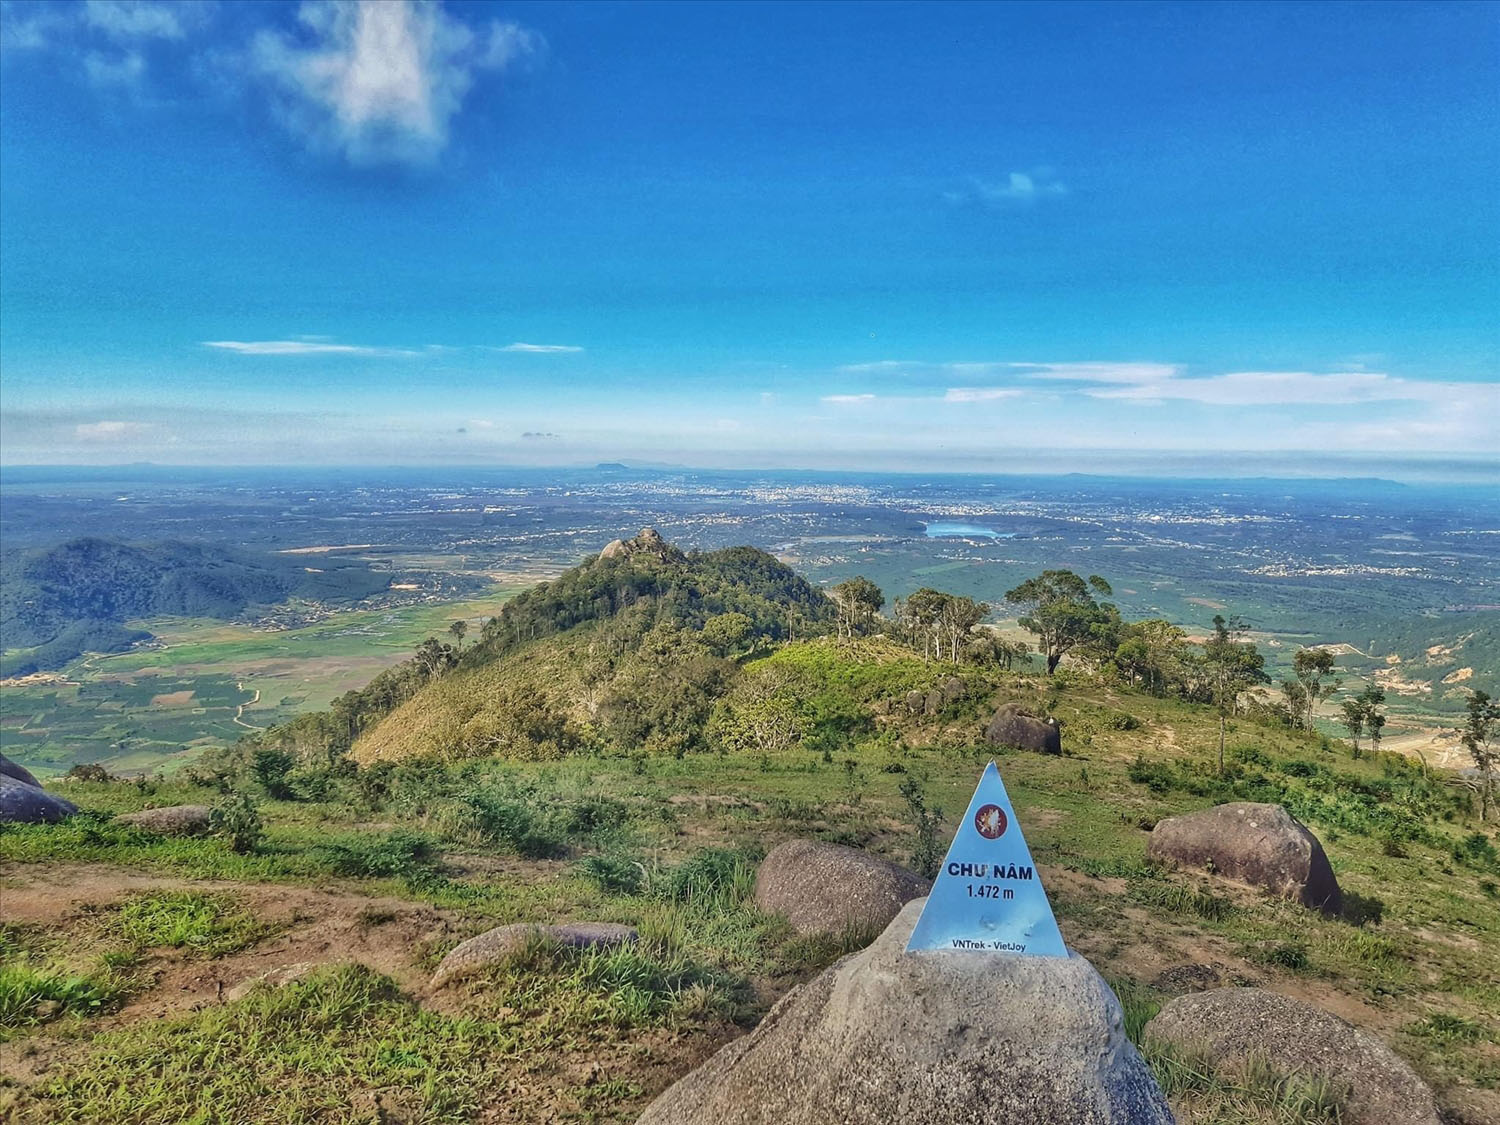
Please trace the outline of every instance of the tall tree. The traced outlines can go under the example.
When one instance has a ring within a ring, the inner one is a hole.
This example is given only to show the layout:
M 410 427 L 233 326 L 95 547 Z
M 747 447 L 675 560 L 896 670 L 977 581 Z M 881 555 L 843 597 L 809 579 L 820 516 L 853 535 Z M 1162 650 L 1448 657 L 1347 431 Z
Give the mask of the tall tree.
M 1500 721 L 1500 705 L 1493 701 L 1487 692 L 1476 690 L 1470 694 L 1465 723 L 1461 734 L 1462 743 L 1471 756 L 1480 775 L 1481 821 L 1487 821 L 1493 798 L 1493 776 L 1496 754 L 1492 741 L 1496 726 Z
M 856 576 L 832 587 L 829 592 L 838 609 L 838 630 L 840 635 L 852 637 L 858 632 L 866 631 L 875 616 L 884 605 L 885 599 L 883 593 L 877 585 L 863 576 Z
M 951 596 L 934 589 L 925 587 L 910 594 L 901 605 L 901 612 L 909 641 L 914 648 L 920 647 L 925 660 L 930 660 L 935 646 L 937 659 L 942 660 L 942 635 L 939 628 L 945 605 Z
M 1358 695 L 1343 702 L 1341 708 L 1345 727 L 1349 730 L 1356 758 L 1360 752 L 1359 739 L 1362 734 L 1369 732 L 1374 750 L 1377 751 L 1385 718 L 1378 709 L 1385 699 L 1383 690 L 1377 684 L 1370 684 Z
M 1227 618 L 1217 614 L 1213 619 L 1214 632 L 1204 644 L 1204 663 L 1219 721 L 1218 765 L 1220 774 L 1224 771 L 1226 719 L 1236 711 L 1240 695 L 1255 685 L 1269 681 L 1264 669 L 1264 658 L 1255 645 L 1245 639 L 1249 627 L 1237 616 Z
M 1284 681 L 1282 687 L 1296 726 L 1311 731 L 1317 706 L 1336 692 L 1342 682 L 1336 679 L 1325 683 L 1325 678 L 1331 675 L 1335 666 L 1335 656 L 1329 649 L 1319 647 L 1301 649 L 1295 654 L 1293 662 L 1294 680 Z
M 940 608 L 939 624 L 947 643 L 949 658 L 952 663 L 958 663 L 971 643 L 974 628 L 988 615 L 990 607 L 985 603 L 977 603 L 969 597 L 949 596 Z
M 461 650 L 463 641 L 468 629 L 468 623 L 464 620 L 460 619 L 452 622 L 449 627 L 449 633 L 454 637 L 457 648 Z
M 1098 638 L 1100 630 L 1118 622 L 1118 613 L 1111 604 L 1098 602 L 1095 595 L 1110 596 L 1113 592 L 1108 582 L 1096 575 L 1085 579 L 1070 570 L 1048 570 L 1007 592 L 1005 601 L 1021 610 L 1019 624 L 1037 636 L 1039 652 L 1045 657 L 1047 674 L 1053 674 L 1063 656 L 1078 647 Z

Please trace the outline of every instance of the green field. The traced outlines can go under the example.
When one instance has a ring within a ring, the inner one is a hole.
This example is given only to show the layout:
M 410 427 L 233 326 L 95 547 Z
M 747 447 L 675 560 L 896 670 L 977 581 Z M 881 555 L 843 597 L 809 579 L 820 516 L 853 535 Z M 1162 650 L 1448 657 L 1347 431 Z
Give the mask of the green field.
M 124 653 L 82 657 L 58 676 L 38 682 L 12 682 L 0 686 L 0 750 L 43 775 L 56 775 L 79 763 L 99 763 L 115 773 L 171 772 L 205 752 L 309 710 L 326 707 L 335 696 L 364 685 L 378 672 L 406 657 L 421 639 L 444 634 L 453 620 L 466 619 L 474 630 L 520 588 L 498 584 L 480 597 L 455 603 L 341 612 L 306 627 L 273 631 L 212 620 L 175 618 L 131 623 L 156 635 L 156 643 Z

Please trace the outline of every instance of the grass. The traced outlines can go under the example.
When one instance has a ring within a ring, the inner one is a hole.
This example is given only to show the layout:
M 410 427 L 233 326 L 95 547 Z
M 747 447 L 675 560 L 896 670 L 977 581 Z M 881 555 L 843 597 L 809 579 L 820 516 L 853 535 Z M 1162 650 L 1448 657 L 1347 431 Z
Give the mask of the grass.
M 246 948 L 269 934 L 272 929 L 235 906 L 227 896 L 184 891 L 154 891 L 135 896 L 127 900 L 105 925 L 109 933 L 136 949 L 180 949 L 205 957 L 217 957 Z
M 226 1119 L 337 1120 L 359 1090 L 388 1090 L 393 1114 L 412 1121 L 465 1121 L 512 1083 L 560 1099 L 560 1116 L 631 1121 L 667 1072 L 630 1063 L 583 1083 L 566 1060 L 659 1048 L 653 1033 L 666 1028 L 699 1053 L 788 988 L 868 940 L 868 933 L 799 937 L 749 901 L 757 851 L 787 836 L 831 838 L 906 862 L 915 839 L 900 784 L 916 777 L 945 844 L 985 762 L 995 755 L 1067 939 L 1113 980 L 1134 1035 L 1164 997 L 1143 985 L 1168 963 L 1220 962 L 1227 984 L 1243 977 L 1285 991 L 1336 989 L 1353 1006 L 1405 1017 L 1392 1041 L 1438 1089 L 1493 1084 L 1500 998 L 1493 986 L 1500 906 L 1474 822 L 1398 764 L 1320 751 L 1316 739 L 1240 721 L 1231 729 L 1231 777 L 1214 777 L 1215 724 L 1205 710 L 1071 679 L 1045 694 L 1076 757 L 996 753 L 977 742 L 978 718 L 957 714 L 859 738 L 826 760 L 814 750 L 674 757 L 603 753 L 543 763 L 400 764 L 337 779 L 325 800 L 262 802 L 268 837 L 259 852 L 239 857 L 216 839 L 161 839 L 109 824 L 108 814 L 161 803 L 211 803 L 211 792 L 185 783 L 71 785 L 68 792 L 98 815 L 0 831 L 0 859 L 18 867 L 86 862 L 243 883 L 336 881 L 342 888 L 445 907 L 470 934 L 503 922 L 591 919 L 636 925 L 641 945 L 597 956 L 546 948 L 453 992 L 463 1019 L 425 1011 L 373 975 L 320 977 L 168 1024 L 146 1022 L 86 1040 L 78 1066 L 24 1097 L 39 1120 L 189 1120 L 206 1105 L 176 1054 L 213 1059 L 245 1084 L 224 1094 Z M 1353 910 L 1335 919 L 1203 877 L 1166 872 L 1145 863 L 1146 829 L 1162 817 L 1261 792 L 1296 803 L 1325 844 Z M 1152 1060 L 1187 1120 L 1222 1124 L 1329 1122 L 1323 1092 L 1262 1073 L 1207 1076 L 1193 1059 Z M 915 672 L 903 664 L 837 671 L 836 679 L 875 702 Z M 286 1031 L 292 998 L 324 1024 L 324 1040 Z M 1403 857 L 1384 853 L 1394 809 L 1409 811 L 1418 830 L 1402 836 Z M 1002 677 L 1000 697 L 1043 703 L 1035 678 Z M 28 945 L 30 964 L 109 983 L 104 968 L 53 966 Z M 821 648 L 781 658 L 812 669 L 837 658 Z M 429 970 L 443 947 L 412 948 L 412 964 Z M 139 1095 L 139 1110 L 109 1083 Z
M 95 1016 L 111 1010 L 130 992 L 130 984 L 109 967 L 95 973 L 75 973 L 59 967 L 34 964 L 28 957 L 8 958 L 0 967 L 0 1043 L 19 1032 L 65 1016 Z

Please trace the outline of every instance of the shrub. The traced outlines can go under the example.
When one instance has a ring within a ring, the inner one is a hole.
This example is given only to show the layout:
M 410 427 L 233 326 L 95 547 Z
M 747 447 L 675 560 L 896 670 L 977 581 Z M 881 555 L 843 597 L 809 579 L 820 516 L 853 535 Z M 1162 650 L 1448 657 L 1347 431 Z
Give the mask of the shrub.
M 913 869 L 926 878 L 935 878 L 943 858 L 944 849 L 938 835 L 942 812 L 938 806 L 928 808 L 922 787 L 915 777 L 908 775 L 900 782 L 899 791 L 905 802 L 906 820 L 916 834 L 911 859 Z
M 399 877 L 417 881 L 432 877 L 437 860 L 436 849 L 427 837 L 404 830 L 396 830 L 382 837 L 356 839 L 349 842 L 320 845 L 315 851 L 335 874 L 350 877 L 375 878 Z
M 605 855 L 588 857 L 581 861 L 577 868 L 580 874 L 593 882 L 606 893 L 639 894 L 646 882 L 646 869 L 642 864 L 622 856 Z
M 212 831 L 226 840 L 233 851 L 239 854 L 248 854 L 255 851 L 264 835 L 262 822 L 256 804 L 248 794 L 241 792 L 226 794 L 210 808 L 210 823 Z

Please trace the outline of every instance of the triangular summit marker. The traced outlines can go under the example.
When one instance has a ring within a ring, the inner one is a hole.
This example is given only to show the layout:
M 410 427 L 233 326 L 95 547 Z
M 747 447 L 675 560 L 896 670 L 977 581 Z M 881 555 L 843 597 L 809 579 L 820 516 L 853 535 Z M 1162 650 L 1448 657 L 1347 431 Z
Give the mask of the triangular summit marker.
M 933 950 L 997 952 L 1022 955 L 1066 957 L 1068 953 L 1019 824 L 994 761 L 988 763 L 945 858 L 907 947 L 907 952 Z

